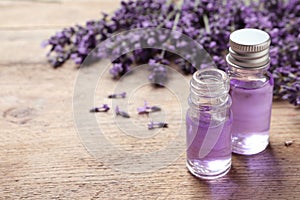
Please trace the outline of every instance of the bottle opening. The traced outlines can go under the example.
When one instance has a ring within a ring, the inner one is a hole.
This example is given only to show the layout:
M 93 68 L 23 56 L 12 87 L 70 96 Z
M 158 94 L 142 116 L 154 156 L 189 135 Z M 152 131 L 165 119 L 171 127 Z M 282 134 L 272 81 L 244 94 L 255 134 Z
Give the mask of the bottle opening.
M 193 78 L 191 82 L 191 92 L 193 92 L 198 95 L 208 97 L 214 97 L 221 96 L 229 92 L 229 87 L 230 87 L 228 75 L 223 71 L 215 68 L 205 68 L 207 69 L 198 70 L 198 71 L 194 73 Z

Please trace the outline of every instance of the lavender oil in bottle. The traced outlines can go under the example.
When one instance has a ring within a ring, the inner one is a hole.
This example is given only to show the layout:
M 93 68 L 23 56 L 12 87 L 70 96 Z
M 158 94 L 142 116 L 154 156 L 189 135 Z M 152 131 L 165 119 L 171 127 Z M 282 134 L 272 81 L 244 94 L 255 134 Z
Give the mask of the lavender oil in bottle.
M 193 77 L 190 83 L 189 107 L 186 118 L 187 159 L 187 168 L 192 174 L 200 178 L 207 179 L 214 179 L 225 175 L 230 170 L 231 164 L 231 131 L 232 117 L 230 108 L 231 104 L 231 99 L 229 95 L 229 78 L 226 73 L 220 70 L 212 68 L 207 68 L 194 73 Z
M 247 28 L 235 31 L 230 36 L 230 44 L 229 53 L 226 58 L 229 67 L 230 85 L 230 93 L 232 100 L 233 123 L 232 126 L 232 140 L 233 152 L 244 155 L 249 155 L 256 154 L 262 151 L 268 146 L 269 140 L 270 121 L 271 115 L 273 91 L 273 79 L 268 70 L 270 64 L 269 57 L 270 36 L 266 32 L 256 29 Z

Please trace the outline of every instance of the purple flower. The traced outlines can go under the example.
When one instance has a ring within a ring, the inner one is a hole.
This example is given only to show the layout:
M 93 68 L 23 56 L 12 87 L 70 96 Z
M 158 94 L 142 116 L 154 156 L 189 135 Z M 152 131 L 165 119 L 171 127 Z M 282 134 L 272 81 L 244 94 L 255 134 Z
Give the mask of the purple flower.
M 195 69 L 211 65 L 211 59 L 199 56 L 193 47 L 180 39 L 183 33 L 197 42 L 209 53 L 218 68 L 226 71 L 227 65 L 224 58 L 228 52 L 228 43 L 230 33 L 235 30 L 247 27 L 262 29 L 270 34 L 272 41 L 270 52 L 271 62 L 270 70 L 275 79 L 274 86 L 274 96 L 287 100 L 296 105 L 300 105 L 298 100 L 299 94 L 296 86 L 299 81 L 300 61 L 300 33 L 299 29 L 300 19 L 300 0 L 264 0 L 252 1 L 248 4 L 239 0 L 227 0 L 225 5 L 218 0 L 197 0 L 183 1 L 182 8 L 178 8 L 177 1 L 161 0 L 143 0 L 135 1 L 130 0 L 121 2 L 121 6 L 111 15 L 103 14 L 102 19 L 89 21 L 83 26 L 76 25 L 59 31 L 41 45 L 50 47 L 47 56 L 48 61 L 54 68 L 62 66 L 68 59 L 72 59 L 79 66 L 96 47 L 95 54 L 91 54 L 91 58 L 107 58 L 107 55 L 116 54 L 129 51 L 130 47 L 135 48 L 134 52 L 125 54 L 113 62 L 110 72 L 113 78 L 118 78 L 130 71 L 131 63 L 143 64 L 148 63 L 151 71 L 149 81 L 159 86 L 163 86 L 167 80 L 166 62 L 175 61 L 183 73 L 190 74 L 194 73 Z M 111 41 L 112 46 L 108 46 L 104 49 L 97 49 L 97 45 L 119 32 L 144 27 L 158 27 L 177 30 L 171 38 L 168 31 L 156 35 L 148 31 L 144 35 L 130 34 L 123 37 L 117 37 L 117 41 Z M 159 42 L 166 50 L 150 49 L 140 49 L 145 44 L 152 46 Z M 183 57 L 191 63 L 167 51 L 183 50 Z
M 149 27 L 151 25 L 149 21 L 143 21 L 142 24 L 143 27 Z
M 282 93 L 282 99 L 287 100 L 292 104 L 296 105 L 294 106 L 300 105 L 300 81 L 299 81 L 297 82 L 296 82 L 290 86 L 283 86 L 284 91 Z
M 149 106 L 146 100 L 144 103 L 144 106 L 137 108 L 138 114 L 148 114 L 152 112 L 162 111 L 161 110 L 161 108 L 157 106 Z
M 147 44 L 150 46 L 153 46 L 156 42 L 154 38 L 150 38 L 147 40 Z
M 119 76 L 119 73 L 120 75 L 123 71 L 123 67 L 122 63 L 115 63 L 115 64 L 112 65 L 114 66 L 110 69 L 110 73 L 114 76 L 112 77 L 116 77 L 115 78 Z
M 167 39 L 167 36 L 165 35 L 159 35 L 159 41 L 162 42 Z
M 106 112 L 110 110 L 110 107 L 106 104 L 101 105 L 103 106 L 93 108 L 91 109 L 90 110 L 91 113 L 98 112 Z
M 119 106 L 116 106 L 115 111 L 116 115 L 118 116 L 118 115 L 123 117 L 126 118 L 130 118 L 129 114 L 119 109 Z
M 112 74 L 113 78 L 117 79 L 126 73 L 130 71 L 130 66 L 132 63 L 132 58 L 128 56 L 124 55 L 120 57 L 117 60 L 113 61 L 113 64 L 111 69 L 110 70 L 110 74 Z
M 123 93 L 119 93 L 108 95 L 108 98 L 126 98 L 126 92 L 121 92 Z
M 151 82 L 158 86 L 164 86 L 164 85 L 166 81 L 167 72 L 165 66 L 163 65 L 168 65 L 169 63 L 169 61 L 158 56 L 153 59 L 150 59 L 148 63 L 151 69 L 152 69 L 152 73 L 148 77 Z
M 148 123 L 148 128 L 149 130 L 157 128 L 168 128 L 168 124 L 164 122 L 154 122 L 152 121 Z

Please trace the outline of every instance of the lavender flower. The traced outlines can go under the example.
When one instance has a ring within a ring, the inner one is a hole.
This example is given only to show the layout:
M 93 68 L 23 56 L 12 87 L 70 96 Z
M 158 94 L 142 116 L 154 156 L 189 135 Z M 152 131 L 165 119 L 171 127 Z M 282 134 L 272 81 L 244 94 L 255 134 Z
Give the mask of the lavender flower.
M 148 114 L 152 112 L 162 111 L 161 110 L 161 108 L 157 106 L 149 106 L 146 100 L 144 103 L 144 106 L 142 107 L 137 108 L 138 114 Z
M 125 118 L 130 118 L 129 114 L 125 112 L 120 110 L 118 105 L 117 107 L 116 105 L 115 111 L 116 115 L 119 115 Z
M 284 90 L 283 94 L 282 99 L 287 100 L 292 104 L 296 105 L 300 105 L 300 81 L 298 82 L 296 82 L 290 86 L 283 86 Z
M 110 110 L 110 107 L 106 104 L 101 105 L 103 106 L 93 108 L 91 109 L 90 110 L 91 113 L 100 112 L 106 112 Z
M 126 96 L 126 92 L 123 92 L 121 93 L 108 95 L 108 98 L 125 98 Z
M 113 62 L 113 65 L 111 69 L 110 70 L 111 75 L 112 73 L 113 78 L 118 78 L 125 74 L 126 73 L 130 71 L 130 66 L 132 63 L 133 62 L 131 57 L 129 56 L 124 55 L 122 56 Z
M 148 128 L 149 130 L 157 128 L 168 128 L 168 124 L 164 122 L 154 122 L 152 121 L 148 123 Z
M 168 65 L 169 63 L 169 61 L 159 56 L 154 57 L 156 58 L 150 59 L 148 63 L 152 72 L 149 76 L 149 80 L 153 83 L 158 86 L 164 86 L 164 85 L 166 81 L 167 72 L 165 66 L 163 65 Z
M 292 145 L 293 144 L 293 140 L 287 140 L 289 141 L 285 141 L 284 145 L 285 143 L 285 147 L 286 145 L 287 147 Z
M 209 62 L 204 59 L 199 61 L 199 57 L 192 46 L 180 40 L 181 34 L 185 34 L 200 44 L 212 57 L 218 68 L 226 70 L 225 56 L 228 52 L 228 43 L 230 33 L 235 30 L 247 27 L 262 29 L 270 34 L 272 38 L 271 51 L 270 49 L 271 65 L 270 70 L 275 78 L 274 87 L 274 95 L 279 98 L 287 100 L 293 104 L 299 106 L 300 56 L 299 52 L 300 46 L 300 0 L 264 0 L 252 1 L 248 4 L 239 0 L 229 0 L 221 2 L 217 0 L 194 0 L 184 1 L 180 9 L 176 1 L 162 0 L 141 0 L 135 1 L 129 0 L 126 2 L 122 1 L 120 8 L 111 15 L 104 14 L 100 19 L 89 21 L 83 26 L 77 25 L 60 31 L 43 43 L 43 46 L 49 46 L 48 61 L 55 68 L 63 65 L 68 59 L 72 59 L 77 65 L 81 64 L 84 60 L 97 45 L 114 34 L 126 30 L 147 27 L 156 27 L 176 30 L 179 34 L 171 39 L 167 32 L 159 35 L 154 35 L 149 32 L 142 36 L 130 34 L 116 42 L 115 46 L 104 49 L 98 49 L 93 57 L 98 58 L 106 57 L 107 53 L 112 54 L 126 51 L 126 47 L 122 45 L 122 41 L 129 41 L 131 46 L 135 48 L 134 52 L 125 54 L 113 62 L 110 72 L 114 78 L 118 78 L 130 71 L 131 63 L 149 63 L 150 73 L 149 80 L 156 85 L 163 86 L 167 79 L 166 63 L 172 61 L 176 63 L 184 74 L 191 74 L 195 71 L 195 67 L 205 67 Z M 162 44 L 167 50 L 182 49 L 185 57 L 193 62 L 188 64 L 184 59 L 170 53 L 155 49 L 141 49 L 142 44 L 154 45 L 158 43 Z

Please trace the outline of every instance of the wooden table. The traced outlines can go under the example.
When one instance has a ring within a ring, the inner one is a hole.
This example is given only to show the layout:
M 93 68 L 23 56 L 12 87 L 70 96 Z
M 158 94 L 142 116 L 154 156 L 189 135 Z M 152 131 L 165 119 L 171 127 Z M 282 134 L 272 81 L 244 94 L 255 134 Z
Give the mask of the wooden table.
M 64 67 L 54 70 L 46 63 L 45 52 L 40 46 L 41 42 L 62 28 L 77 23 L 83 23 L 89 19 L 97 19 L 101 11 L 111 12 L 120 4 L 107 0 L 28 0 L 24 1 L 12 0 L 1 0 L 0 5 L 0 110 L 1 114 L 0 127 L 0 199 L 154 199 L 300 199 L 300 110 L 285 102 L 275 101 L 273 105 L 271 134 L 270 145 L 267 150 L 257 155 L 245 157 L 233 155 L 233 167 L 229 174 L 223 178 L 210 182 L 197 179 L 189 174 L 185 166 L 185 156 L 183 151 L 175 160 L 167 166 L 151 172 L 139 173 L 129 173 L 97 158 L 88 153 L 78 134 L 74 123 L 72 102 L 74 85 L 78 71 L 72 63 L 67 63 Z M 167 97 L 146 99 L 155 103 L 159 102 L 163 105 L 165 117 L 170 123 L 170 128 L 163 130 L 148 140 L 137 140 L 133 137 L 120 135 L 121 131 L 113 124 L 108 121 L 116 118 L 110 113 L 97 115 L 97 119 L 107 127 L 108 132 L 107 137 L 127 151 L 150 152 L 163 147 L 181 122 L 176 113 L 176 99 L 170 92 Z M 102 96 L 113 91 L 111 85 L 115 84 L 107 72 L 102 78 L 103 83 L 97 88 L 96 102 L 110 102 Z M 139 95 L 130 97 L 128 101 L 132 105 L 142 105 L 142 89 Z M 132 121 L 140 126 L 147 122 L 147 118 L 132 114 Z M 154 93 L 160 97 L 163 90 L 155 90 L 151 87 L 145 86 L 144 90 Z M 293 144 L 287 147 L 283 144 L 287 140 L 294 140 Z M 90 67 L 87 72 L 94 69 Z M 186 81 L 191 77 L 185 77 Z M 129 112 L 134 113 L 134 109 Z

